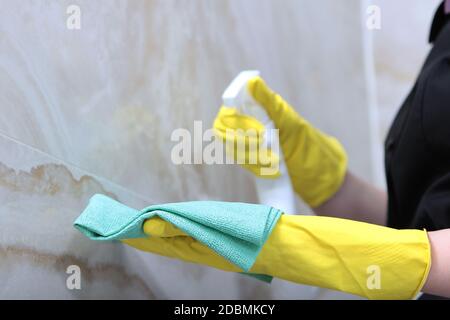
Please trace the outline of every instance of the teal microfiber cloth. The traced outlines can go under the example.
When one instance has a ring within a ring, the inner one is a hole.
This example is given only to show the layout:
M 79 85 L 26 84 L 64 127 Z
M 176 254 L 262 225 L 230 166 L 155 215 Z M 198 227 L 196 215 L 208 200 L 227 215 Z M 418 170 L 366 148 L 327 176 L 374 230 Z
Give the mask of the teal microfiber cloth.
M 143 230 L 143 225 L 146 220 L 156 216 L 172 224 L 192 237 L 207 246 L 246 272 L 250 270 L 263 246 L 282 213 L 280 210 L 264 205 L 228 202 L 208 201 L 198 201 L 153 205 L 139 211 L 124 205 L 104 195 L 96 194 L 90 200 L 88 205 L 73 225 L 86 236 L 92 240 L 109 241 L 136 238 L 144 238 L 148 237 Z M 269 282 L 273 278 L 265 275 L 251 275 L 261 280 Z

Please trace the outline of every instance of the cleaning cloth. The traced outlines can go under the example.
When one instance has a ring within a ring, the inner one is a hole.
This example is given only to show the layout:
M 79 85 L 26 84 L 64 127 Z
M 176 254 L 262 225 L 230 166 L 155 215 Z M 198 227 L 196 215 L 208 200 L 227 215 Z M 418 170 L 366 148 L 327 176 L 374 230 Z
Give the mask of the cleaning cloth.
M 126 206 L 106 196 L 98 194 L 91 198 L 88 205 L 74 223 L 75 227 L 90 239 L 104 241 L 132 239 L 149 237 L 144 231 L 143 226 L 146 220 L 157 217 L 173 225 L 201 243 L 205 245 L 247 273 L 255 262 L 258 255 L 282 213 L 280 210 L 263 205 L 241 203 L 210 201 L 200 201 L 153 205 L 139 211 Z

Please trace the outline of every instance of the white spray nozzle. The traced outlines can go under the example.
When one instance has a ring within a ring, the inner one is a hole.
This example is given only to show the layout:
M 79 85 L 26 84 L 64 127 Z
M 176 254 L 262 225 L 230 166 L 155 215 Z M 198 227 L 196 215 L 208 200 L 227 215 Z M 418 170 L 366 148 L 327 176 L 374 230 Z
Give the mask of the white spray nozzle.
M 251 102 L 250 97 L 246 89 L 247 87 L 247 82 L 252 78 L 260 75 L 260 71 L 242 71 L 232 82 L 225 91 L 222 97 L 225 106 L 232 107 L 238 107 L 243 104 Z
M 264 108 L 253 98 L 247 88 L 248 81 L 253 78 L 260 75 L 260 71 L 243 71 L 235 78 L 225 91 L 222 97 L 224 106 L 235 108 L 241 113 L 255 118 L 265 126 L 264 141 L 265 145 L 274 152 L 279 153 L 282 159 L 282 155 L 279 150 L 279 143 L 278 135 L 269 134 L 271 130 L 275 129 L 274 125 Z M 284 161 L 279 162 L 279 170 L 282 176 L 277 179 L 256 179 L 256 186 L 259 198 L 261 203 L 281 209 L 286 213 L 295 213 L 295 197 L 293 191 Z
M 222 97 L 224 106 L 229 107 L 234 107 L 238 109 L 241 113 L 251 116 L 255 118 L 261 122 L 266 125 L 270 122 L 270 119 L 265 111 L 253 98 L 248 91 L 247 86 L 248 81 L 253 78 L 260 75 L 260 72 L 256 70 L 250 70 L 248 71 L 242 71 L 232 82 L 225 91 Z

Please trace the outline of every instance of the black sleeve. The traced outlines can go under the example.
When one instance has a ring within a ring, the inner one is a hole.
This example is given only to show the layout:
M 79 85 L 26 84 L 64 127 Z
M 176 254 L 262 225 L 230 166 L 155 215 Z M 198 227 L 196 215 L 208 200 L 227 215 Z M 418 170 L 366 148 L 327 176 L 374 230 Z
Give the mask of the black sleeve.
M 421 102 L 422 107 L 421 112 L 423 132 L 426 142 L 431 150 L 434 157 L 444 158 L 450 166 L 450 55 L 439 58 L 428 70 L 425 81 L 423 99 Z
M 414 225 L 419 225 L 431 227 L 429 231 L 450 228 L 450 54 L 444 54 L 430 65 L 425 72 L 424 85 L 424 92 L 421 103 L 421 107 L 422 128 L 426 143 L 430 152 L 429 157 L 434 166 L 433 171 L 439 174 L 435 177 L 433 182 L 423 196 L 418 207 L 415 217 Z
M 450 228 L 450 172 L 449 172 L 433 183 L 423 196 L 418 207 L 418 211 L 415 217 L 414 225 L 428 226 L 428 231 L 440 230 Z

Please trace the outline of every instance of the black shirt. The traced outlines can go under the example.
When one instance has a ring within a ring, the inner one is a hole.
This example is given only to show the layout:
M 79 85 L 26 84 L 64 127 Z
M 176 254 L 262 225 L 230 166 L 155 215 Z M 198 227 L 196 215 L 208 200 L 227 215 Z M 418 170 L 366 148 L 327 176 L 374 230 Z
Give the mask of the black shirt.
M 430 39 L 434 45 L 412 90 L 397 115 L 386 139 L 385 146 L 385 163 L 388 188 L 388 226 L 401 229 L 408 228 L 426 229 L 429 231 L 450 228 L 450 28 L 449 17 L 444 14 L 443 5 L 437 11 L 433 24 Z

